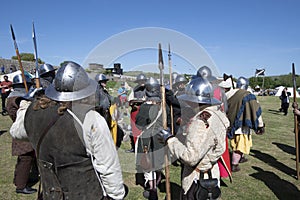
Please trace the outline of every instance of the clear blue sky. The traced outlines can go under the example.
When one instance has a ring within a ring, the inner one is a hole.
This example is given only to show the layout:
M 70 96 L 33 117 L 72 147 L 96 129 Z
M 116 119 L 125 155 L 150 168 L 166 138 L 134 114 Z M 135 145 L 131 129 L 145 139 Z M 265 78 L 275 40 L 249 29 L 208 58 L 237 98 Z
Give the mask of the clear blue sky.
M 98 45 L 112 36 L 119 33 L 133 29 L 147 27 L 157 27 L 169 29 L 180 32 L 194 40 L 205 49 L 212 59 L 221 74 L 226 73 L 237 77 L 242 76 L 249 77 L 254 75 L 255 69 L 266 68 L 266 75 L 276 75 L 287 74 L 291 72 L 291 63 L 295 63 L 296 73 L 300 73 L 300 1 L 296 0 L 228 0 L 224 1 L 218 0 L 204 1 L 200 0 L 188 1 L 163 1 L 153 0 L 149 1 L 139 0 L 87 0 L 83 1 L 65 0 L 43 0 L 9 1 L 1 1 L 0 24 L 0 57 L 9 58 L 15 54 L 9 26 L 13 24 L 20 52 L 33 52 L 33 44 L 31 36 L 32 21 L 34 21 L 36 31 L 39 57 L 46 62 L 57 65 L 66 60 L 72 60 L 82 64 L 89 53 Z M 124 63 L 123 67 L 126 69 L 131 63 Z

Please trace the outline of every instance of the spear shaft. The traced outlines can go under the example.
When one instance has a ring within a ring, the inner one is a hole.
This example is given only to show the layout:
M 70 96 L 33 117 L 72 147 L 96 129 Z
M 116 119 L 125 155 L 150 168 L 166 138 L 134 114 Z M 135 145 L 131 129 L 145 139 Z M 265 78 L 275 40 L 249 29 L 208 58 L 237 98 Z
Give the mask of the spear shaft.
M 168 128 L 167 124 L 167 120 L 166 101 L 166 92 L 164 84 L 164 64 L 162 52 L 161 48 L 161 44 L 159 42 L 158 49 L 158 65 L 160 72 L 160 81 L 161 87 L 160 85 L 161 93 L 161 100 L 162 114 L 163 128 L 166 129 Z M 171 195 L 170 178 L 169 161 L 167 152 L 167 148 L 166 150 L 165 155 L 165 163 L 166 189 L 166 198 L 167 200 L 171 200 Z
M 169 75 L 170 85 L 170 90 L 172 91 L 173 80 L 172 79 L 172 67 L 171 56 L 170 43 L 168 46 L 169 50 L 168 55 L 169 73 L 170 77 Z M 171 103 L 170 107 L 170 111 L 171 127 L 171 133 L 174 134 L 174 123 L 173 114 L 174 116 L 173 111 L 173 107 Z
M 28 91 L 28 87 L 26 82 L 24 70 L 22 64 L 21 59 L 18 48 L 15 36 L 12 25 L 10 23 L 11 34 L 12 32 L 12 38 L 14 42 L 14 46 L 16 53 L 20 68 L 23 81 L 23 85 L 24 83 L 26 94 Z
M 298 136 L 299 138 L 298 129 L 298 118 L 295 114 L 294 117 L 294 122 L 295 138 L 296 154 L 296 164 L 297 180 L 299 180 L 299 147 Z M 292 63 L 292 70 L 293 86 L 293 92 L 294 98 L 293 96 L 294 105 L 296 102 L 296 77 L 294 63 Z

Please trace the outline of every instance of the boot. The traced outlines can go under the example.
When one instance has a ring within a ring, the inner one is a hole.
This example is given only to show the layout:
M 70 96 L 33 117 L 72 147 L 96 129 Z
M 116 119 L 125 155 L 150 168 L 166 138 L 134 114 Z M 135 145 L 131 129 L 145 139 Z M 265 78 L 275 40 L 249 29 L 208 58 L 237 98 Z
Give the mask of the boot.
M 240 168 L 238 164 L 236 165 L 232 164 L 232 169 L 231 167 L 232 172 L 236 172 L 240 171 Z

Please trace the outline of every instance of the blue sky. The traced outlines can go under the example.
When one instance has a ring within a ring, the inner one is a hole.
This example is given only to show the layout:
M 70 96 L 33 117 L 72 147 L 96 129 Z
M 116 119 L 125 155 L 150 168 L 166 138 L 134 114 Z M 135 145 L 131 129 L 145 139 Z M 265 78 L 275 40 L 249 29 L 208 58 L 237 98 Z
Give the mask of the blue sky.
M 300 1 L 294 0 L 235 0 L 187 1 L 129 0 L 125 1 L 107 0 L 64 1 L 52 0 L 32 0 L 20 1 L 2 1 L 0 16 L 0 57 L 9 58 L 15 54 L 9 26 L 13 24 L 20 52 L 33 52 L 33 44 L 31 36 L 32 26 L 34 20 L 36 31 L 39 57 L 46 62 L 57 65 L 66 60 L 71 60 L 82 64 L 91 51 L 112 36 L 134 29 L 146 27 L 155 27 L 177 31 L 194 41 L 204 48 L 213 61 L 220 74 L 231 74 L 235 77 L 243 76 L 250 77 L 254 75 L 255 69 L 266 68 L 266 75 L 276 75 L 287 74 L 291 72 L 291 63 L 295 63 L 296 73 L 300 73 L 300 48 Z M 134 68 L 135 62 L 132 60 L 144 58 L 138 55 L 135 59 L 132 53 L 126 59 L 116 60 L 125 62 L 121 64 L 125 70 Z M 171 61 L 175 66 L 185 68 L 184 64 L 175 58 Z M 144 57 L 157 63 L 157 53 Z M 167 55 L 163 58 L 167 65 Z M 194 51 L 193 47 L 188 51 Z M 161 45 L 166 47 L 165 43 Z M 201 66 L 193 66 L 197 68 Z

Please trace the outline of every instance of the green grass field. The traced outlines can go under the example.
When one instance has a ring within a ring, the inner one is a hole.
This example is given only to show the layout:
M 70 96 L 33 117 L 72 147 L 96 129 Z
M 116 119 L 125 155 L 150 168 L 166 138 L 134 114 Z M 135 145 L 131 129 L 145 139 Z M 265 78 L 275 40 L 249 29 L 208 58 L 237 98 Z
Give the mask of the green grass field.
M 294 118 L 291 107 L 287 116 L 282 113 L 278 112 L 280 105 L 279 97 L 269 96 L 258 97 L 263 109 L 263 116 L 266 127 L 266 131 L 264 135 L 253 135 L 253 147 L 248 157 L 249 161 L 240 165 L 242 170 L 233 174 L 233 181 L 231 184 L 229 179 L 223 179 L 224 184 L 221 186 L 222 194 L 221 200 L 248 200 L 256 199 L 263 200 L 278 199 L 283 200 L 300 199 L 300 180 L 296 179 L 295 142 L 293 130 L 294 130 Z M 0 138 L 0 199 L 7 200 L 30 200 L 36 198 L 36 194 L 28 195 L 16 194 L 13 182 L 13 175 L 16 158 L 11 156 L 11 138 L 8 132 L 12 122 L 8 116 L 0 116 L 0 129 L 2 134 Z M 130 153 L 125 153 L 125 150 L 130 148 L 129 141 L 125 141 L 118 151 L 122 167 L 124 182 L 128 185 L 130 190 L 126 199 L 133 200 L 144 199 L 142 195 L 143 189 L 139 186 L 135 186 L 134 159 L 134 154 Z M 171 185 L 172 199 L 179 199 L 180 175 L 180 171 L 179 167 L 170 166 Z M 165 193 L 161 190 L 159 194 L 159 199 L 165 199 Z

